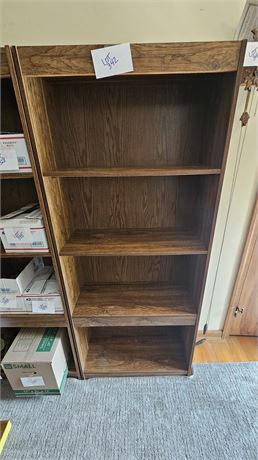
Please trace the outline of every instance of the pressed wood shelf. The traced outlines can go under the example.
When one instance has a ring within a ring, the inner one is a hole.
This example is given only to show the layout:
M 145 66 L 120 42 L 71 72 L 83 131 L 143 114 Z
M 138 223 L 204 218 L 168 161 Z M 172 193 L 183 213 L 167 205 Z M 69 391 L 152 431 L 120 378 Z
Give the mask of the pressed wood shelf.
M 49 314 L 42 314 L 28 313 L 30 312 L 24 313 L 20 313 L 1 313 L 0 316 L 1 327 L 66 327 L 66 321 L 63 313 Z
M 191 254 L 207 254 L 207 247 L 200 239 L 186 231 L 176 231 L 172 229 L 121 229 L 117 230 L 109 229 L 100 230 L 84 231 L 76 231 L 67 242 L 60 251 L 60 255 L 71 256 L 95 256 L 108 255 L 112 256 L 123 255 L 167 255 L 180 254 L 184 255 Z
M 0 178 L 1 180 L 6 179 L 22 179 L 33 178 L 33 174 L 32 172 L 28 172 L 24 173 L 18 172 L 20 173 L 0 173 Z
M 84 373 L 85 377 L 126 376 L 149 375 L 187 375 L 187 367 L 184 350 L 184 345 L 178 330 L 168 335 L 161 335 L 153 334 L 147 335 L 139 331 L 138 335 L 125 335 L 106 337 L 93 336 L 90 340 L 88 352 L 85 362 L 84 369 Z
M 176 287 L 146 284 L 125 285 L 105 285 L 84 286 L 79 297 L 77 304 L 73 313 L 73 321 L 75 325 L 79 327 L 90 326 L 133 326 L 142 325 L 146 326 L 155 325 L 194 325 L 196 321 L 196 316 L 193 301 L 185 289 Z
M 198 166 L 174 167 L 167 166 L 169 167 L 158 167 L 154 168 L 148 167 L 124 167 L 102 168 L 65 169 L 54 171 L 46 171 L 43 176 L 58 177 L 72 177 L 70 178 L 79 177 L 127 177 L 170 176 L 199 175 L 217 175 L 221 173 L 221 169 Z
M 39 251 L 31 252 L 17 252 L 7 253 L 3 251 L 0 252 L 0 257 L 3 258 L 20 258 L 46 257 L 51 257 L 51 253 L 49 252 L 43 252 Z

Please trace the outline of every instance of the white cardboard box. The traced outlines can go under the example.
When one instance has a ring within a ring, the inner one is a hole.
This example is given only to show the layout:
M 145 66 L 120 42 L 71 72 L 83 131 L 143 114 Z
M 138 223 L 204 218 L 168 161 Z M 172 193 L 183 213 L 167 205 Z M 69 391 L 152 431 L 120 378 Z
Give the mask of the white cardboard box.
M 19 134 L 0 134 L 0 173 L 15 172 L 19 173 L 22 172 L 31 172 L 32 170 L 30 161 L 25 141 L 23 134 L 17 133 Z
M 21 295 L 36 276 L 44 267 L 44 263 L 42 258 L 36 258 L 32 259 L 28 264 L 20 273 L 17 277 L 9 278 L 0 278 L 0 311 L 3 312 L 19 311 L 19 308 L 17 304 L 17 296 Z M 23 307 L 21 311 L 25 311 Z
M 45 270 L 39 273 L 37 277 L 33 279 L 33 280 L 23 293 L 23 294 L 17 297 L 17 305 L 21 311 L 25 311 L 35 313 L 44 314 L 48 314 L 63 313 L 63 307 L 61 297 L 58 288 L 54 273 L 52 267 L 46 267 L 45 266 Z M 48 268 L 50 268 L 50 272 L 46 270 Z
M 25 206 L 18 210 L 10 213 L 0 218 L 0 234 L 3 245 L 7 253 L 18 252 L 32 252 L 37 251 L 48 252 L 48 244 L 44 227 L 44 224 L 38 204 L 32 204 Z
M 12 279 L 8 278 L 0 279 L 0 312 L 17 313 L 29 312 L 32 313 L 48 314 L 63 313 L 63 309 L 62 300 L 58 288 L 52 266 L 44 266 L 43 259 L 39 257 L 32 260 L 17 277 Z
M 23 328 L 18 334 L 3 359 L 1 365 L 12 388 L 17 396 L 54 395 L 62 394 L 68 372 L 69 347 L 67 333 L 65 329 L 59 328 Z
M 0 278 L 0 293 L 9 294 L 19 294 L 24 292 L 27 287 L 35 277 L 39 271 L 43 269 L 44 265 L 43 259 L 40 257 L 33 258 L 19 274 L 17 277 L 11 278 Z

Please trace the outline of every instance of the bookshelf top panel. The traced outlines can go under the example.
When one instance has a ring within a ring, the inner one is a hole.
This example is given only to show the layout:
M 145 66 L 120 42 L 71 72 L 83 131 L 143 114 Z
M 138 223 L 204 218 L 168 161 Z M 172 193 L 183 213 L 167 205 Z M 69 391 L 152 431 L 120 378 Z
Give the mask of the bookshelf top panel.
M 222 41 L 220 42 L 197 42 L 175 43 L 165 43 L 131 44 L 131 48 L 134 70 L 130 75 L 163 74 L 213 73 L 224 72 L 232 72 L 237 70 L 241 45 L 241 41 Z M 103 47 L 104 45 L 92 45 L 26 46 L 21 46 L 17 48 L 23 75 L 29 77 L 66 76 L 95 76 L 91 55 L 91 50 Z

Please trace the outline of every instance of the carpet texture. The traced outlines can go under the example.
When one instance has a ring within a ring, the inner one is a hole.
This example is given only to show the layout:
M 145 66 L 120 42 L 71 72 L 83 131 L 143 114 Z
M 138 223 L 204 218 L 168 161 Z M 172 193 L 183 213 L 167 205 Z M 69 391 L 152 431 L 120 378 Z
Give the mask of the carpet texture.
M 50 396 L 27 399 L 15 399 L 6 381 L 1 385 L 1 418 L 12 420 L 12 429 L 2 455 L 2 460 L 53 460 L 57 459 L 68 460 L 186 460 L 257 460 L 258 456 L 257 446 L 258 432 L 257 422 L 258 372 L 258 363 L 232 363 L 228 364 L 195 364 L 193 377 L 159 377 L 92 379 L 83 382 L 75 379 L 68 379 L 63 396 Z

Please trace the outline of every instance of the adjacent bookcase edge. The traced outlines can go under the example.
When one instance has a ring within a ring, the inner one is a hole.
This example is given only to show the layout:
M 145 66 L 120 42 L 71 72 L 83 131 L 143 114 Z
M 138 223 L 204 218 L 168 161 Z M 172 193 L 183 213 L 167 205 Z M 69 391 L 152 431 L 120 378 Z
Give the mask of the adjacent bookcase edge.
M 13 173 L 1 174 L 1 211 L 3 215 L 29 203 L 39 202 L 44 221 L 46 231 L 49 245 L 49 253 L 43 253 L 38 252 L 30 253 L 7 253 L 1 247 L 1 272 L 3 276 L 5 272 L 10 273 L 18 267 L 23 268 L 29 260 L 36 256 L 42 256 L 53 265 L 59 285 L 60 291 L 64 306 L 64 314 L 49 314 L 15 313 L 0 313 L 1 328 L 6 328 L 35 327 L 61 327 L 66 328 L 69 336 L 72 354 L 71 358 L 70 375 L 79 378 L 81 377 L 81 370 L 79 366 L 76 349 L 74 345 L 75 341 L 72 329 L 72 322 L 65 301 L 64 291 L 62 287 L 51 235 L 48 223 L 49 219 L 47 213 L 43 195 L 44 195 L 44 190 L 41 184 L 37 169 L 33 150 L 28 129 L 26 116 L 21 95 L 21 89 L 19 84 L 13 59 L 12 52 L 10 47 L 0 48 L 1 56 L 0 76 L 1 82 L 1 127 L 4 131 L 13 132 L 24 133 L 26 143 L 32 167 L 32 173 Z

